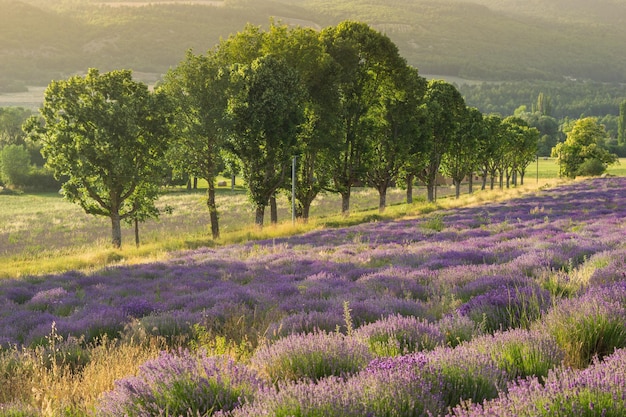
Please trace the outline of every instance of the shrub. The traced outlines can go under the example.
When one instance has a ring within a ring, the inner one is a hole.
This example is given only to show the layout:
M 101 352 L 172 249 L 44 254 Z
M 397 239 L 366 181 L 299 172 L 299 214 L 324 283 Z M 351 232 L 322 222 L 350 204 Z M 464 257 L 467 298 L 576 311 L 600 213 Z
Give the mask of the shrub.
M 606 165 L 600 160 L 596 158 L 591 158 L 584 161 L 578 168 L 577 175 L 582 176 L 599 176 L 606 172 Z
M 260 374 L 266 377 L 273 382 L 304 379 L 318 380 L 328 376 L 342 376 L 355 373 L 363 369 L 373 357 L 365 344 L 354 338 L 338 333 L 319 332 L 293 335 L 280 339 L 272 344 L 259 347 L 251 358 L 251 366 L 258 370 Z
M 453 407 L 457 405 L 463 400 L 470 400 L 477 402 L 497 397 L 500 390 L 505 389 L 508 378 L 507 374 L 498 367 L 496 362 L 488 355 L 482 353 L 471 347 L 462 345 L 455 348 L 443 348 L 437 349 L 427 354 L 428 366 L 423 368 L 424 376 L 433 379 L 432 386 L 440 392 L 441 399 L 445 407 Z
M 355 336 L 365 341 L 374 355 L 379 356 L 395 356 L 418 352 L 424 350 L 431 350 L 444 344 L 444 337 L 438 327 L 423 320 L 418 319 L 414 317 L 404 317 L 395 315 L 361 327 L 356 331 Z
M 444 337 L 445 345 L 451 347 L 455 347 L 463 342 L 468 341 L 481 334 L 481 332 L 476 323 L 467 317 L 456 314 L 448 314 L 436 323 Z
M 17 145 L 13 144 L 5 147 L 0 151 L 0 178 L 5 184 L 19 187 L 25 185 L 27 180 L 30 169 L 30 156 L 28 150 L 22 145 Z
M 602 357 L 612 353 L 616 348 L 626 347 L 626 289 L 622 283 L 607 287 L 590 289 L 587 293 L 575 299 L 563 300 L 552 309 L 537 326 L 538 331 L 544 331 L 552 335 L 565 353 L 565 361 L 568 365 L 579 368 L 585 368 L 595 356 Z
M 548 375 L 549 371 L 561 365 L 564 359 L 564 352 L 557 344 L 555 339 L 550 335 L 542 332 L 518 329 L 502 332 L 498 332 L 492 335 L 487 335 L 473 339 L 468 345 L 480 352 L 488 354 L 496 363 L 500 369 L 504 370 L 511 379 L 530 376 L 537 376 L 541 380 Z
M 499 417 L 514 415 L 521 417 L 552 416 L 589 416 L 616 417 L 626 415 L 626 353 L 623 349 L 616 352 L 602 362 L 595 360 L 587 370 L 577 371 L 570 368 L 559 368 L 551 372 L 543 384 L 535 377 L 519 380 L 510 384 L 507 395 L 501 395 L 498 399 L 487 402 L 483 405 L 472 403 L 457 407 L 453 415 L 459 417 L 478 417 L 482 416 Z
M 550 292 L 533 285 L 532 286 L 518 287 L 513 288 L 503 287 L 495 289 L 474 297 L 458 308 L 458 314 L 465 316 L 480 324 L 484 331 L 490 332 L 517 327 L 527 327 L 533 322 L 538 319 L 551 304 Z
M 235 364 L 231 359 L 224 357 L 211 357 L 202 352 L 196 354 L 182 351 L 177 355 L 163 352 L 157 359 L 146 362 L 140 367 L 138 376 L 125 378 L 116 382 L 114 390 L 105 394 L 98 406 L 98 415 L 127 417 L 153 415 L 194 416 L 200 415 L 209 416 L 220 410 L 231 410 L 251 400 L 255 394 L 263 385 L 262 381 L 247 367 Z

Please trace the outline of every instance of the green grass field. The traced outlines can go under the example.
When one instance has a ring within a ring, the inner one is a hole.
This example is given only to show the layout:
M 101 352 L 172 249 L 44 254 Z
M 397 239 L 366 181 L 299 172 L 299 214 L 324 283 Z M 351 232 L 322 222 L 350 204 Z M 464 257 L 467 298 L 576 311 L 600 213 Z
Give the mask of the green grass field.
M 140 225 L 141 246 L 135 248 L 133 230 L 130 225 L 123 226 L 123 248 L 116 251 L 110 244 L 110 219 L 86 215 L 79 206 L 69 203 L 56 193 L 40 194 L 0 195 L 0 277 L 8 277 L 55 272 L 64 270 L 98 268 L 118 262 L 139 262 L 164 258 L 170 251 L 238 242 L 259 238 L 270 238 L 287 234 L 299 233 L 321 227 L 333 227 L 380 219 L 388 219 L 421 214 L 449 206 L 475 204 L 534 191 L 539 187 L 555 184 L 558 179 L 558 167 L 552 159 L 539 159 L 538 164 L 534 163 L 529 166 L 525 178 L 525 185 L 508 190 L 477 191 L 471 196 L 464 195 L 459 201 L 449 197 L 455 192 L 451 186 L 438 187 L 438 200 L 436 205 L 425 203 L 425 188 L 417 186 L 414 191 L 416 202 L 412 205 L 405 204 L 405 190 L 392 188 L 387 195 L 388 208 L 382 216 L 378 211 L 378 194 L 372 189 L 353 189 L 351 203 L 351 214 L 348 219 L 340 215 L 340 196 L 331 194 L 320 195 L 312 205 L 310 223 L 293 225 L 287 196 L 281 195 L 279 199 L 279 224 L 259 229 L 253 225 L 254 212 L 241 185 L 233 190 L 229 187 L 218 187 L 217 200 L 220 218 L 221 238 L 217 241 L 211 240 L 208 210 L 206 206 L 206 184 L 200 183 L 198 190 L 190 191 L 179 189 L 168 190 L 157 202 L 160 207 L 170 206 L 173 210 L 171 214 L 164 214 L 157 220 L 150 220 Z M 626 159 L 621 164 L 610 168 L 610 175 L 626 176 Z M 269 212 L 265 220 L 269 224 Z M 475 184 L 476 191 L 481 184 Z

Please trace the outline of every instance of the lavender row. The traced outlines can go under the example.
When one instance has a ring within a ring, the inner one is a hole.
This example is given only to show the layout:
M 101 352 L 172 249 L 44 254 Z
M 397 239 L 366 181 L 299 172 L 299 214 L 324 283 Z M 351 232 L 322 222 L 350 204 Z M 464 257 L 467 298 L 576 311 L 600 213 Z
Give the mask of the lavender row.
M 262 376 L 266 361 L 253 361 L 248 365 L 237 365 L 230 359 L 189 353 L 167 354 L 142 366 L 138 375 L 117 382 L 116 389 L 103 397 L 98 406 L 98 413 L 100 417 L 158 415 L 208 415 L 236 417 L 268 415 L 277 416 L 394 416 L 403 417 L 448 415 L 461 417 L 523 415 L 567 416 L 572 415 L 603 416 L 623 415 L 625 408 L 626 349 L 619 350 L 601 361 L 596 358 L 588 368 L 578 371 L 559 362 L 564 356 L 554 338 L 539 331 L 514 330 L 484 336 L 454 348 L 442 347 L 430 351 L 372 360 L 360 369 L 321 377 L 286 379 L 272 381 Z M 299 352 L 292 356 L 294 362 L 302 361 L 302 350 L 336 356 L 353 357 L 359 338 L 352 339 L 352 346 L 347 349 L 345 336 L 338 334 L 310 334 L 291 337 L 290 341 L 275 347 L 274 354 L 295 348 Z M 264 351 L 257 358 L 272 362 L 277 360 Z M 317 350 L 311 347 L 317 342 Z

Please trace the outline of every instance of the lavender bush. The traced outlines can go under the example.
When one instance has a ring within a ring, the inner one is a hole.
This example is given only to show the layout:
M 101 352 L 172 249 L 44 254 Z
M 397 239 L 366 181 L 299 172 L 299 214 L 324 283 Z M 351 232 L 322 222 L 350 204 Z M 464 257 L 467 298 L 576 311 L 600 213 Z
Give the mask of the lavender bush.
M 418 352 L 424 350 L 431 350 L 444 344 L 444 336 L 440 331 L 439 327 L 426 321 L 418 319 L 414 317 L 406 317 L 395 315 L 361 327 L 355 332 L 355 336 L 360 339 L 364 340 L 372 352 L 377 356 L 395 356 Z
M 478 295 L 472 298 L 457 310 L 460 315 L 468 317 L 480 325 L 485 331 L 490 332 L 518 327 L 527 327 L 541 316 L 551 304 L 551 298 L 549 292 L 534 285 L 511 288 L 504 286 L 491 290 L 484 294 Z
M 317 380 L 329 376 L 343 376 L 355 373 L 364 368 L 373 357 L 368 350 L 367 345 L 354 338 L 338 333 L 328 333 L 319 331 L 314 333 L 293 335 L 287 336 L 269 345 L 259 347 L 251 358 L 251 367 L 257 369 L 261 375 L 273 382 L 306 379 Z
M 595 360 L 590 367 L 582 371 L 576 371 L 570 368 L 560 368 L 550 373 L 544 383 L 535 377 L 516 381 L 509 385 L 507 394 L 502 393 L 498 399 L 484 403 L 484 405 L 473 403 L 455 408 L 454 417 L 477 417 L 481 416 L 502 417 L 514 415 L 522 417 L 534 417 L 538 416 L 553 417 L 579 416 L 616 417 L 626 415 L 626 351 L 622 349 L 601 361 Z
M 115 389 L 104 396 L 98 408 L 98 416 L 148 417 L 157 415 L 176 416 L 209 416 L 221 410 L 232 410 L 251 400 L 256 392 L 262 388 L 263 383 L 254 373 L 244 366 L 236 364 L 230 359 L 223 357 L 209 357 L 202 353 L 194 354 L 184 351 L 177 354 L 163 353 L 159 358 L 145 363 L 140 368 L 138 376 L 130 377 L 117 381 Z
M 566 363 L 571 366 L 581 368 L 586 367 L 595 356 L 603 357 L 611 353 L 617 348 L 626 347 L 626 287 L 624 282 L 606 287 L 591 288 L 587 293 L 578 298 L 561 301 L 547 314 L 541 322 L 536 324 L 536 328 L 551 334 L 564 351 Z
M 549 334 L 535 330 L 514 329 L 503 332 L 497 332 L 492 335 L 487 335 L 475 338 L 466 345 L 480 352 L 488 354 L 496 363 L 499 368 L 506 372 L 509 379 L 531 376 L 536 376 L 541 380 L 548 375 L 549 371 L 562 365 L 565 357 L 564 351 L 559 347 L 555 339 Z

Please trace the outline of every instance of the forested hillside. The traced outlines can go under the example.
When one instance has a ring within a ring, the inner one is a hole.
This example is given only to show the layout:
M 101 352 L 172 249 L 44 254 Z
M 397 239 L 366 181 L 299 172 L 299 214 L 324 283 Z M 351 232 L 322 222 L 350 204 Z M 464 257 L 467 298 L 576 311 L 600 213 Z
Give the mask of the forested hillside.
M 498 80 L 583 78 L 607 82 L 626 82 L 626 57 L 623 53 L 623 41 L 626 37 L 626 4 L 623 0 L 571 1 L 450 0 L 439 2 L 424 0 L 399 0 L 373 3 L 367 0 L 239 0 L 183 2 L 170 1 L 143 7 L 121 6 L 121 2 L 81 0 L 0 0 L 0 85 L 5 89 L 17 83 L 47 83 L 49 79 L 95 66 L 104 69 L 123 67 L 141 71 L 162 73 L 181 59 L 186 48 L 194 48 L 200 51 L 211 47 L 221 38 L 240 30 L 246 22 L 266 25 L 272 16 L 285 22 L 322 27 L 347 19 L 363 21 L 389 35 L 409 62 L 425 74 L 436 74 L 482 80 Z M 123 2 L 138 5 L 143 2 Z
M 556 117 L 566 117 L 618 115 L 618 104 L 626 98 L 626 55 L 623 48 L 626 35 L 626 0 L 530 0 L 522 2 L 514 0 L 398 0 L 379 2 L 364 0 L 204 0 L 132 1 L 86 0 L 0 0 L 0 92 L 24 91 L 28 85 L 45 86 L 53 79 L 65 78 L 93 67 L 105 71 L 127 67 L 152 84 L 170 68 L 179 64 L 188 48 L 200 53 L 213 47 L 219 40 L 239 31 L 248 23 L 267 26 L 272 18 L 290 24 L 323 28 L 347 19 L 362 21 L 387 34 L 398 46 L 401 54 L 423 75 L 456 81 L 457 77 L 472 81 L 460 87 L 469 104 L 483 111 L 510 114 L 521 105 L 531 107 L 539 92 L 545 92 L 552 99 Z M 486 85 L 477 85 L 474 81 L 488 81 Z

